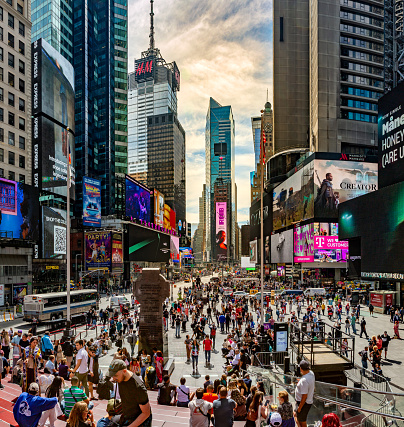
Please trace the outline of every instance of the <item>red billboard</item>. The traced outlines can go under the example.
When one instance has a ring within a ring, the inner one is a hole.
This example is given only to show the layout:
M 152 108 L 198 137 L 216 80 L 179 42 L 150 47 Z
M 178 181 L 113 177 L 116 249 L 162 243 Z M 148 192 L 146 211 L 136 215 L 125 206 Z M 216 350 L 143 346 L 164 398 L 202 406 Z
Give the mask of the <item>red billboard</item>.
M 383 296 L 384 295 L 380 294 L 371 293 L 370 296 L 370 300 L 371 304 L 375 307 L 379 307 L 382 308 L 383 306 Z

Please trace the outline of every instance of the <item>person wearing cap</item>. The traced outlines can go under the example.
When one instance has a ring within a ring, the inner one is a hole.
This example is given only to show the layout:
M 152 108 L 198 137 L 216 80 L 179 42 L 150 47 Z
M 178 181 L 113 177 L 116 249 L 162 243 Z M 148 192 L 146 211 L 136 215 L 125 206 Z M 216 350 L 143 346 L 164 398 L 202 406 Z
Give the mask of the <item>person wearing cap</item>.
M 283 425 L 282 423 L 282 419 L 281 415 L 277 412 L 273 412 L 271 415 L 270 419 L 269 426 L 274 427 L 278 427 Z
M 37 383 L 31 383 L 28 388 L 28 392 L 23 392 L 18 398 L 14 406 L 13 411 L 14 417 L 19 427 L 37 427 L 43 412 L 53 408 L 58 404 L 58 397 L 48 398 L 39 396 L 39 387 Z
M 315 378 L 314 374 L 310 369 L 310 364 L 305 360 L 300 361 L 300 371 L 302 376 L 296 386 L 295 391 L 295 396 L 296 406 L 294 414 L 298 427 L 307 427 L 307 422 L 306 422 L 308 414 L 313 403 L 314 392 L 315 382 Z
M 146 427 L 151 427 L 152 423 L 152 418 L 151 409 L 145 385 L 137 375 L 127 369 L 126 363 L 120 359 L 116 359 L 111 362 L 107 376 L 111 378 L 118 384 L 119 390 L 119 394 L 122 400 L 122 415 L 113 416 L 113 421 L 123 426 L 135 427 L 139 426 Z
M 114 417 L 115 413 L 115 408 L 122 402 L 118 399 L 110 399 L 108 402 L 106 410 L 108 415 L 105 417 L 101 418 L 98 422 L 96 427 L 106 427 L 110 426 L 112 418 Z

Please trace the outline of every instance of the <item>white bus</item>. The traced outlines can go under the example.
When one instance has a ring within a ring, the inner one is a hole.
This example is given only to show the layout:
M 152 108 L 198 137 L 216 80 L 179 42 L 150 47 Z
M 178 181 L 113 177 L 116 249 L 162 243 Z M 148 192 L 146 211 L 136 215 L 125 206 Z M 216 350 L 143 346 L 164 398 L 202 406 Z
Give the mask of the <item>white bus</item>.
M 54 293 L 28 295 L 24 296 L 24 321 L 32 321 L 34 316 L 40 322 L 54 321 L 60 319 L 66 319 L 67 315 L 67 292 L 52 292 Z M 71 316 L 73 324 L 78 317 L 85 317 L 85 314 L 93 307 L 98 310 L 99 305 L 97 299 L 98 294 L 96 289 L 85 289 L 83 290 L 73 290 L 70 292 L 71 310 Z

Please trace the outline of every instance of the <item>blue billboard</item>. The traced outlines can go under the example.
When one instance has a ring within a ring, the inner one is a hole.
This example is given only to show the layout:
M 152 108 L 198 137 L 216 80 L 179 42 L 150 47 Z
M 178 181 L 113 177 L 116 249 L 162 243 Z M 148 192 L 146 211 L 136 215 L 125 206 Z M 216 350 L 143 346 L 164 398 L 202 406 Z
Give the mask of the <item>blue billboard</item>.
M 150 190 L 134 179 L 126 175 L 125 185 L 126 189 L 126 201 L 125 205 L 126 215 L 128 217 L 132 220 L 142 220 L 149 224 L 151 216 L 151 201 Z
M 101 181 L 99 180 L 83 176 L 83 225 L 86 226 L 101 227 Z

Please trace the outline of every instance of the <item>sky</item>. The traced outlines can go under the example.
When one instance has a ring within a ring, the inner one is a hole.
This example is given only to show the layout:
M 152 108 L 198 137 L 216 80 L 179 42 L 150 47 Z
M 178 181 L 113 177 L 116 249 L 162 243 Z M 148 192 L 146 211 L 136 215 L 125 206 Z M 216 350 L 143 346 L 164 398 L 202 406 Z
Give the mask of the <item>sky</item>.
M 260 115 L 260 110 L 264 108 L 268 88 L 270 101 L 272 102 L 272 0 L 154 0 L 155 46 L 160 49 L 163 57 L 167 62 L 176 61 L 181 74 L 181 86 L 178 95 L 178 111 L 179 119 L 186 133 L 186 176 L 187 198 L 187 222 L 199 223 L 199 199 L 205 179 L 205 127 L 209 98 L 213 98 L 222 105 L 232 105 L 236 132 L 235 174 L 238 191 L 238 223 L 245 224 L 249 219 L 250 195 L 250 173 L 254 168 L 254 159 L 251 117 Z M 149 45 L 150 5 L 149 0 L 128 0 L 129 52 L 128 72 L 134 71 L 134 61 Z

